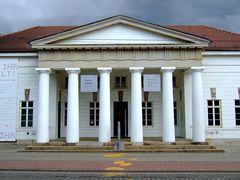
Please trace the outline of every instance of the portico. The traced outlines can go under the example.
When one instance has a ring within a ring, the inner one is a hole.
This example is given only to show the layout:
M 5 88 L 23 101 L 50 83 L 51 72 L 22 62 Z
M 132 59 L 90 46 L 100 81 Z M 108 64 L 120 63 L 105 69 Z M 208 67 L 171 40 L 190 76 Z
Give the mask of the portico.
M 143 67 L 129 67 L 129 74 L 131 85 L 128 90 L 124 90 L 124 102 L 128 102 L 131 106 L 127 115 L 129 120 L 129 127 L 128 129 L 132 144 L 140 145 L 143 144 L 143 139 L 144 135 L 143 132 L 144 128 L 152 128 L 150 127 L 143 127 L 143 119 L 142 102 L 145 101 L 142 86 L 141 78 L 143 74 Z M 114 126 L 113 113 L 113 101 L 115 102 L 119 101 L 118 96 L 115 91 L 119 90 L 112 90 L 111 79 L 110 74 L 115 71 L 108 67 L 100 67 L 95 70 L 99 73 L 100 79 L 100 88 L 98 93 L 99 103 L 99 125 L 95 129 L 98 133 L 99 142 L 106 143 L 111 141 L 111 139 L 114 135 L 112 128 Z M 175 142 L 175 137 L 174 104 L 173 106 L 174 98 L 173 93 L 174 91 L 172 78 L 175 67 L 159 67 L 159 73 L 162 77 L 162 91 L 160 92 L 149 94 L 160 98 L 155 100 L 161 104 L 162 104 L 162 109 L 156 110 L 157 106 L 153 107 L 154 111 L 159 111 L 162 117 L 158 119 L 155 118 L 154 121 L 161 121 L 162 127 L 162 142 Z M 80 68 L 66 68 L 65 70 L 68 77 L 67 100 L 67 114 L 66 137 L 66 143 L 76 143 L 82 140 L 81 139 L 79 130 L 81 129 L 79 122 L 86 121 L 81 113 L 79 102 L 81 100 L 81 96 L 85 96 L 84 93 L 80 92 L 79 86 Z M 35 69 L 39 72 L 39 90 L 39 116 L 37 134 L 37 143 L 46 143 L 50 140 L 49 135 L 50 131 L 49 124 L 49 88 L 46 87 L 49 85 L 49 77 L 48 77 L 53 70 L 42 68 Z M 200 100 L 195 98 L 201 98 L 201 91 L 198 91 L 200 86 L 202 86 L 201 75 L 202 68 L 195 67 L 190 70 L 192 78 L 192 105 L 193 109 L 192 113 L 193 117 L 193 142 L 205 142 L 204 131 L 204 123 L 200 117 L 199 119 L 199 114 L 202 114 Z M 129 91 L 130 99 L 127 100 L 127 91 Z M 196 75 L 197 72 L 197 80 L 194 79 Z M 87 96 L 92 96 L 89 92 Z M 155 126 L 159 123 L 154 122 Z M 186 100 L 182 103 L 188 103 Z M 150 100 L 147 102 L 154 102 Z
M 37 143 L 47 143 L 52 138 L 48 136 L 50 132 L 49 121 L 57 122 L 59 131 L 65 131 L 62 136 L 66 136 L 66 143 L 77 143 L 81 137 L 98 137 L 98 141 L 102 143 L 108 143 L 114 135 L 115 118 L 123 119 L 124 131 L 126 136 L 130 137 L 133 145 L 143 145 L 143 137 L 159 137 L 159 142 L 161 137 L 163 142 L 170 143 L 175 142 L 175 136 L 186 137 L 186 127 L 190 125 L 183 122 L 193 122 L 192 135 L 191 139 L 195 142 L 205 142 L 202 97 L 202 49 L 207 46 L 208 40 L 164 28 L 136 21 L 123 17 L 119 17 L 51 36 L 32 42 L 32 46 L 39 51 L 39 59 L 37 71 L 39 72 L 39 93 Z M 49 101 L 51 104 L 51 97 L 49 97 L 49 89 L 50 84 L 49 76 L 55 76 L 57 85 L 55 94 L 58 98 L 58 105 L 59 112 L 54 119 L 49 119 Z M 79 85 L 82 76 L 90 75 L 96 77 L 95 85 L 99 86 L 96 91 L 81 92 Z M 144 91 L 145 81 L 143 77 L 147 75 L 159 76 L 159 90 L 149 91 Z M 192 105 L 192 115 L 183 113 L 185 108 Z M 191 92 L 191 96 L 186 97 L 186 91 Z M 190 78 L 186 78 L 187 71 Z M 123 104 L 114 106 L 118 102 Z

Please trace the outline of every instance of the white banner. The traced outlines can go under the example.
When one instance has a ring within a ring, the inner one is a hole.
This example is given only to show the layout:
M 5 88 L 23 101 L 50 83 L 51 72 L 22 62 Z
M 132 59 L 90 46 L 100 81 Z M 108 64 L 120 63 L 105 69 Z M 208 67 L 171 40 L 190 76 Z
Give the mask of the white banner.
M 97 84 L 97 75 L 81 75 L 81 92 L 96 92 L 98 91 Z
M 148 74 L 144 75 L 144 92 L 160 92 L 160 75 L 158 74 Z
M 17 88 L 18 66 L 18 61 L 16 60 L 10 59 L 12 60 L 0 60 L 0 141 L 15 141 L 16 139 L 16 121 L 17 117 L 16 113 L 17 107 Z

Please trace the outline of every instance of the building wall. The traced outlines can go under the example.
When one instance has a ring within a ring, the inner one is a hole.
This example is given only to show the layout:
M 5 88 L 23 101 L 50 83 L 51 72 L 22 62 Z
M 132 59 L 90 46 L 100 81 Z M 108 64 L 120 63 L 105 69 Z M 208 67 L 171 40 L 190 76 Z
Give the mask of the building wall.
M 38 108 L 38 73 L 34 70 L 37 66 L 37 61 L 38 63 L 37 57 L 19 57 L 18 59 L 19 63 L 18 78 L 18 87 L 17 91 L 18 97 L 17 101 L 18 107 L 17 112 L 16 127 L 17 139 L 35 139 L 36 135 L 37 120 Z M 20 102 L 25 100 L 24 89 L 30 89 L 30 93 L 29 100 L 34 102 L 33 107 L 34 107 L 33 114 L 33 128 L 25 128 L 21 127 L 20 120 Z
M 214 56 L 204 55 L 203 60 L 204 69 L 203 76 L 204 110 L 205 114 L 204 118 L 206 126 L 206 138 L 240 138 L 240 127 L 235 125 L 235 113 L 234 100 L 239 98 L 238 91 L 238 87 L 240 87 L 240 56 Z M 29 89 L 31 90 L 29 99 L 34 101 L 34 109 L 33 128 L 20 128 L 20 110 L 18 107 L 17 114 L 16 125 L 17 139 L 36 139 L 38 92 L 38 73 L 34 70 L 37 66 L 37 57 L 19 57 L 18 84 L 17 95 L 18 93 L 17 106 L 20 107 L 20 101 L 25 99 L 24 93 L 24 89 Z M 50 139 L 57 139 L 57 129 L 58 125 L 57 114 L 57 103 L 59 100 L 59 91 L 64 88 L 64 79 L 67 75 L 63 70 L 61 73 L 57 73 L 50 76 L 50 108 L 51 115 L 50 120 Z M 162 97 L 161 93 L 149 93 L 149 99 L 153 104 L 153 127 L 144 127 L 144 137 L 161 137 L 162 133 Z M 92 100 L 92 93 L 80 93 L 80 137 L 98 137 L 98 127 L 89 127 L 89 104 Z M 222 117 L 221 122 L 221 127 L 208 127 L 207 104 L 207 100 L 211 99 L 210 88 L 216 88 L 216 99 L 221 99 L 221 113 Z M 111 74 L 111 81 L 114 82 L 114 77 L 120 75 L 126 75 L 128 79 L 128 88 L 124 92 L 123 101 L 128 101 L 128 134 L 130 135 L 131 131 L 130 116 L 131 111 L 130 92 L 131 73 L 127 70 L 115 70 L 115 68 Z M 111 82 L 111 112 L 112 128 L 113 126 L 113 105 L 115 101 L 118 101 L 118 90 L 114 89 L 113 84 Z M 178 87 L 174 91 L 175 96 L 180 93 L 180 91 L 183 87 L 183 75 L 181 71 L 178 71 L 174 73 L 178 78 Z M 97 74 L 97 70 L 83 70 L 80 74 Z M 153 70 L 144 70 L 144 74 L 153 73 L 160 74 L 160 70 L 157 69 Z M 184 105 L 180 99 L 180 112 L 182 112 L 179 116 L 183 120 L 183 107 Z M 184 121 L 180 122 L 182 128 L 184 127 Z M 183 136 L 184 131 L 182 130 L 179 132 Z M 178 130 L 176 130 L 176 135 L 178 134 Z M 180 95 L 174 98 L 180 97 Z
M 18 93 L 17 104 L 18 108 L 17 108 L 16 131 L 16 135 L 18 140 L 26 139 L 36 139 L 37 122 L 38 116 L 38 94 L 39 76 L 38 72 L 35 71 L 35 69 L 38 65 L 38 57 L 22 57 L 18 58 L 18 84 L 17 95 Z M 57 130 L 58 125 L 57 116 L 57 85 L 56 76 L 54 73 L 50 75 L 50 80 L 49 93 L 50 101 L 49 99 L 50 104 L 49 109 L 50 114 L 49 117 L 50 122 L 49 123 L 49 130 L 50 134 L 49 135 L 50 139 L 56 139 L 58 134 L 58 128 Z M 33 101 L 33 127 L 21 127 L 20 120 L 20 103 L 25 100 L 24 89 L 30 89 L 30 92 L 29 101 Z
M 205 115 L 204 117 L 206 125 L 206 138 L 240 138 L 240 127 L 235 125 L 235 107 L 234 100 L 239 99 L 238 90 L 240 86 L 240 56 L 235 55 L 235 56 L 226 55 L 222 56 L 210 56 L 205 55 L 203 58 L 203 65 L 205 68 L 203 75 L 203 82 L 204 104 L 204 109 Z M 220 127 L 212 127 L 208 126 L 207 101 L 207 99 L 211 99 L 210 88 L 216 88 L 216 99 L 221 100 L 221 106 L 222 110 L 221 111 L 222 119 Z

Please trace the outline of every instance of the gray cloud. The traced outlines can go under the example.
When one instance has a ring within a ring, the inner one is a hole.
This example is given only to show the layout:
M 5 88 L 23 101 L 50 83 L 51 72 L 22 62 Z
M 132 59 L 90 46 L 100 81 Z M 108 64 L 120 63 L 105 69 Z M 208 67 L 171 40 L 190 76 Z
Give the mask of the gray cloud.
M 6 1 L 2 0 L 0 3 L 0 34 L 6 33 L 33 26 L 44 25 L 80 25 L 120 14 L 149 22 L 163 25 L 168 24 L 202 24 L 225 29 L 229 31 L 240 32 L 240 11 L 239 0 L 213 0 L 203 0 L 199 1 L 191 0 L 170 0 L 166 1 L 162 0 L 40 0 L 10 0 Z

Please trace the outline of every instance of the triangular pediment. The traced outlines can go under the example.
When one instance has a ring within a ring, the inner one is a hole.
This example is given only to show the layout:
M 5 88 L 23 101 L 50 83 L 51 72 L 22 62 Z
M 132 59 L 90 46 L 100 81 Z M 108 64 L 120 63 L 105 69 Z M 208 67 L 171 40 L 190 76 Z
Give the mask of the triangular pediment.
M 125 44 L 127 47 L 136 46 L 155 46 L 164 47 L 162 46 L 171 47 L 175 46 L 180 47 L 204 47 L 208 45 L 209 41 L 201 38 L 180 32 L 176 31 L 163 27 L 135 20 L 127 17 L 121 16 L 111 18 L 90 24 L 78 28 L 51 36 L 35 41 L 31 43 L 33 47 L 38 48 L 81 48 L 85 46 L 90 47 L 92 46 L 97 47 L 102 47 L 100 46 L 109 47 L 113 46 L 115 47 L 119 46 L 123 47 Z
M 55 42 L 54 44 L 63 45 L 67 45 L 88 44 L 175 44 L 186 43 L 186 41 L 161 34 L 134 27 L 123 23 L 118 23 L 120 24 L 117 24 L 86 33 L 79 35 L 66 39 Z

